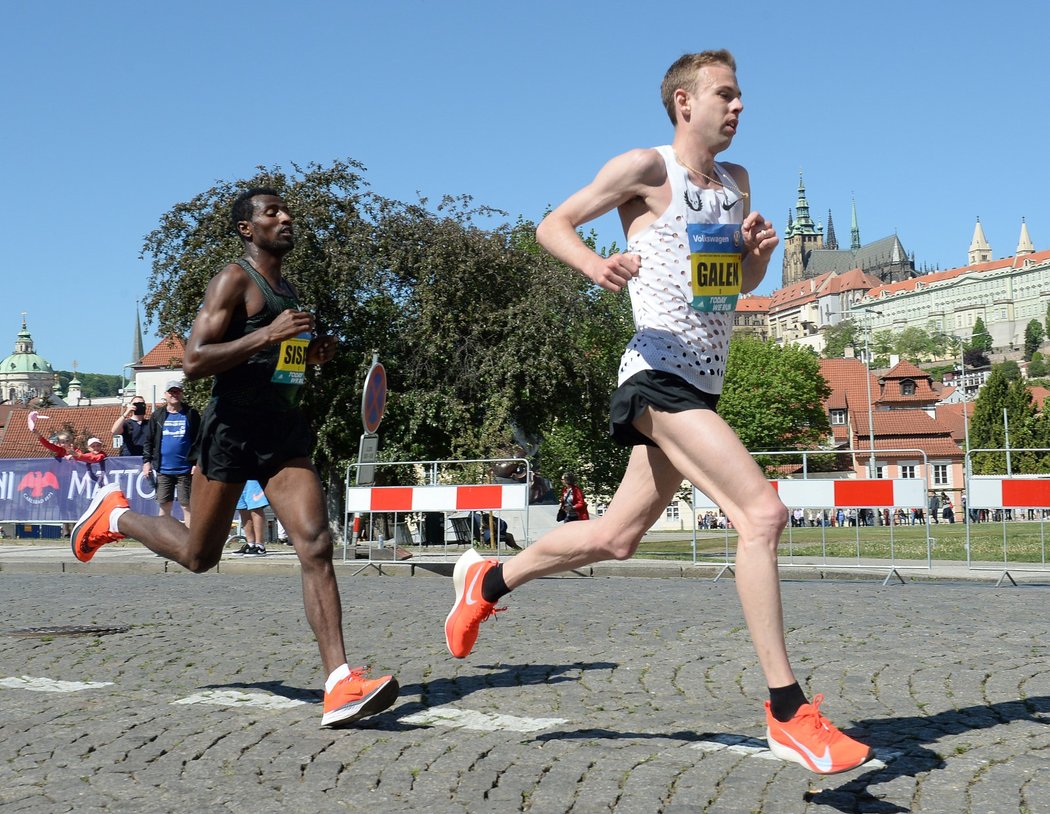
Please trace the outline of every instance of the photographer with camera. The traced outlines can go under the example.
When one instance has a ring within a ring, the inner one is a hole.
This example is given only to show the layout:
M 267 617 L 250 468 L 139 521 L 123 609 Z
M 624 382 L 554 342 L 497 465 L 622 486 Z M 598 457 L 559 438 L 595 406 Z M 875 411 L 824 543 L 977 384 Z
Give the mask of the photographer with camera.
M 146 416 L 146 402 L 142 396 L 134 396 L 123 414 L 114 423 L 111 429 L 111 435 L 119 435 L 123 438 L 120 456 L 141 456 L 146 442 L 148 427 Z

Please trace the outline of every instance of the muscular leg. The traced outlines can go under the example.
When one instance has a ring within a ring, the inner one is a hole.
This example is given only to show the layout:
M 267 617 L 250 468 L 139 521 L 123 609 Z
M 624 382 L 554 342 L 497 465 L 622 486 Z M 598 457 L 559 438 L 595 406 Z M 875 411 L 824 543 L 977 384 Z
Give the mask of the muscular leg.
M 702 410 L 668 413 L 650 410 L 636 422 L 637 428 L 657 442 L 675 468 L 719 505 L 738 532 L 736 563 L 736 585 L 748 627 L 769 687 L 782 687 L 796 682 L 786 652 L 777 557 L 779 539 L 787 521 L 787 510 L 757 465 L 729 426 L 714 412 Z
M 513 589 L 533 579 L 609 559 L 627 559 L 633 554 L 645 533 L 663 512 L 681 483 L 682 477 L 659 448 L 647 446 L 635 446 L 622 482 L 603 517 L 583 522 L 568 523 L 543 536 L 534 544 L 505 562 L 503 566 L 503 576 L 507 587 Z
M 198 471 L 193 477 L 193 488 L 191 492 L 191 509 L 199 518 L 192 530 L 169 515 L 153 517 L 126 511 L 118 520 L 118 530 L 123 534 L 137 539 L 152 551 L 196 573 L 207 571 L 218 563 L 227 537 L 237 501 L 244 484 L 230 484 L 209 480 Z
M 342 626 L 341 602 L 333 564 L 333 544 L 320 478 L 308 458 L 290 461 L 267 483 L 265 491 L 273 510 L 281 519 L 301 563 L 304 605 L 307 617 L 318 643 L 323 665 L 327 674 L 346 663 Z

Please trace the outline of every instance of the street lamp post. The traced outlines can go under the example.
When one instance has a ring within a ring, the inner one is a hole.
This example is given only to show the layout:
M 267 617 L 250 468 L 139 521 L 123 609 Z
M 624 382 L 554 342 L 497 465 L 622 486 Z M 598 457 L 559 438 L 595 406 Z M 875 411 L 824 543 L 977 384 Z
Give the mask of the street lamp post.
M 963 511 L 964 523 L 969 523 L 969 505 L 968 490 L 970 479 L 970 466 L 969 451 L 970 445 L 968 423 L 968 399 L 965 378 L 965 341 L 958 337 L 942 332 L 937 332 L 934 336 L 940 336 L 959 343 L 960 379 L 958 388 L 960 393 L 964 425 L 963 487 L 962 492 L 967 504 Z M 975 334 L 974 336 L 984 336 L 992 338 L 988 332 Z
M 868 334 L 865 333 L 865 375 L 867 391 L 867 401 L 869 424 L 869 479 L 875 479 L 877 471 L 874 444 L 873 417 L 873 410 L 871 384 L 870 355 L 868 340 Z

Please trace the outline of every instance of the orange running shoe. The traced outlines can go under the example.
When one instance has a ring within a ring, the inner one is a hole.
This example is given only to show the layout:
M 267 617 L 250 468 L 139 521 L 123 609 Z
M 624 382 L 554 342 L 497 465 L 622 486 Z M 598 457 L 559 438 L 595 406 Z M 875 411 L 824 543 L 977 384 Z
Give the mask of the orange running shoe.
M 789 722 L 781 722 L 772 716 L 770 703 L 766 701 L 767 741 L 773 754 L 782 760 L 795 762 L 818 774 L 833 774 L 850 770 L 859 766 L 874 756 L 871 748 L 843 734 L 820 713 L 819 708 L 825 697 L 821 693 L 814 697 L 812 704 L 803 704 Z
M 88 562 L 102 545 L 123 539 L 125 535 L 110 531 L 110 515 L 113 510 L 119 508 L 128 508 L 128 501 L 115 482 L 101 487 L 97 490 L 87 509 L 74 526 L 71 533 L 71 547 L 74 556 L 81 562 Z
M 364 678 L 366 668 L 353 668 L 349 675 L 338 682 L 331 692 L 325 691 L 322 723 L 323 727 L 337 727 L 346 725 L 358 719 L 378 713 L 390 707 L 398 697 L 399 685 L 396 679 L 388 675 L 373 680 Z
M 445 621 L 445 637 L 448 650 L 455 658 L 465 658 L 471 651 L 478 636 L 480 623 L 506 608 L 496 608 L 482 596 L 481 585 L 485 574 L 499 563 L 493 559 L 483 559 L 472 547 L 460 557 L 455 566 L 453 577 L 456 594 L 456 601 Z

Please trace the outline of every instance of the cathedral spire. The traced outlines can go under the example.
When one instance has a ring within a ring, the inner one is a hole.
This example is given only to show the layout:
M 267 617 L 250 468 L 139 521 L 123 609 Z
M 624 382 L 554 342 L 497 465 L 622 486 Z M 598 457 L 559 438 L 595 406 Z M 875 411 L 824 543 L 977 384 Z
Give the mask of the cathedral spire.
M 1019 256 L 1034 253 L 1034 246 L 1029 235 L 1024 217 L 1022 217 L 1021 231 L 1018 244 L 1015 255 Z
M 832 212 L 829 208 L 828 213 L 828 224 L 826 236 L 825 247 L 830 250 L 838 250 L 839 246 L 837 240 L 834 229 L 832 217 Z
M 141 324 L 138 310 L 136 305 L 136 324 L 134 333 L 131 360 L 131 364 L 136 364 L 142 360 L 144 354 L 141 331 Z
M 855 201 L 855 197 L 851 197 L 851 208 L 852 212 L 851 219 L 851 251 L 856 252 L 860 250 L 862 245 L 861 242 Z
M 974 265 L 992 260 L 992 250 L 986 238 L 978 215 L 968 254 L 968 265 Z
M 809 205 L 806 196 L 804 183 L 801 171 L 800 176 L 798 190 L 798 198 L 796 204 L 796 213 L 795 228 L 796 232 L 803 234 L 815 234 L 816 230 L 809 212 Z

